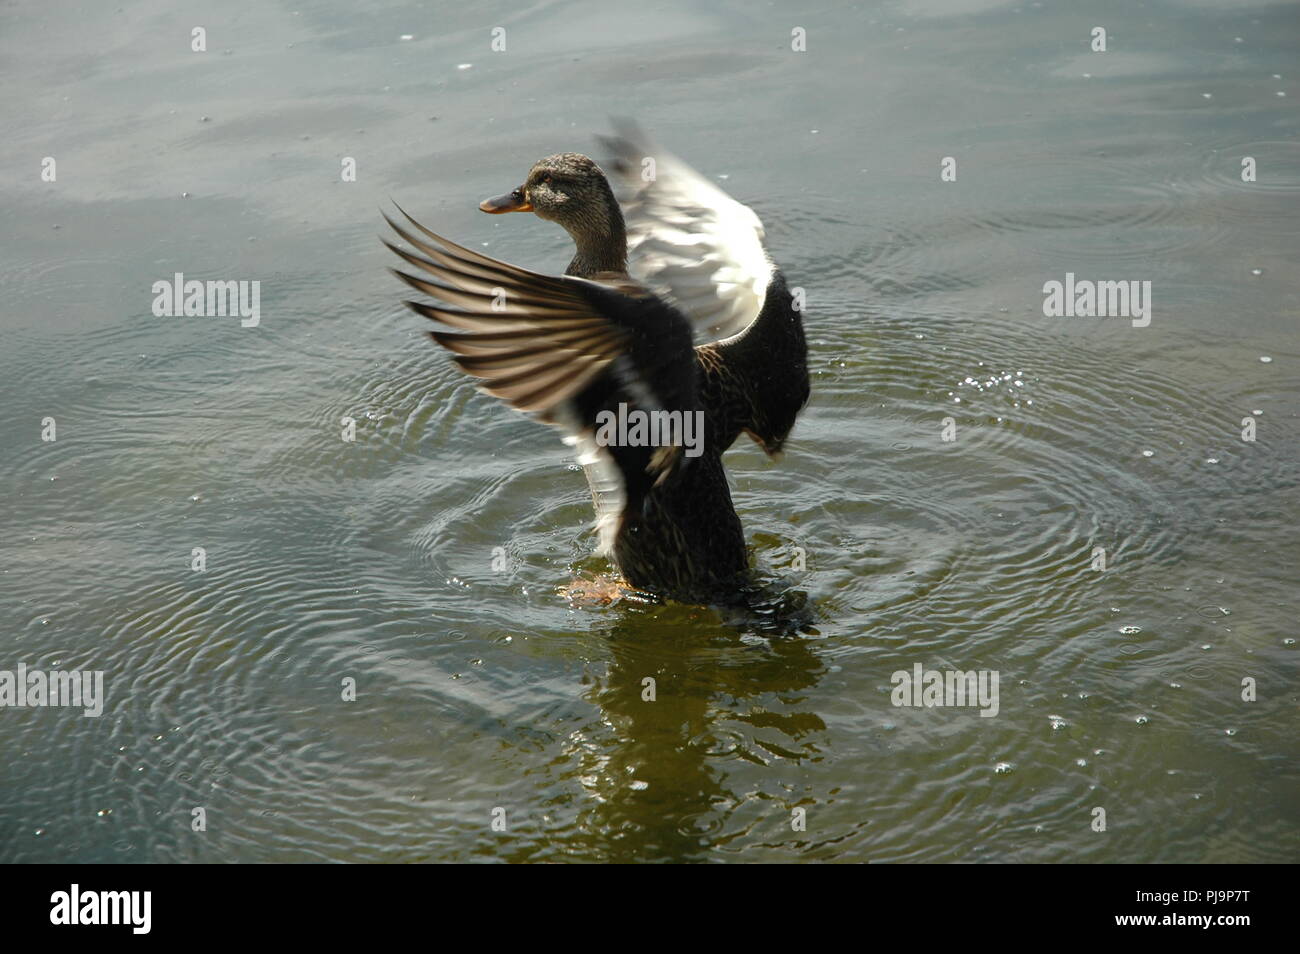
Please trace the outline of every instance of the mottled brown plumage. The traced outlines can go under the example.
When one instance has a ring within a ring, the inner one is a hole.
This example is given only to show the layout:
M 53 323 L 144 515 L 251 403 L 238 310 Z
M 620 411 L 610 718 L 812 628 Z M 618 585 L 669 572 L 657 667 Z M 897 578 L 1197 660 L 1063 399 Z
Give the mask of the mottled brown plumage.
M 434 280 L 396 272 L 408 284 L 441 304 L 408 303 L 414 310 L 457 330 L 431 333 L 488 392 L 564 431 L 580 451 L 606 531 L 604 546 L 630 584 L 642 590 L 686 602 L 737 602 L 749 576 L 744 534 L 731 498 L 721 454 L 744 432 L 772 456 L 779 454 L 809 393 L 804 328 L 784 279 L 760 248 L 761 226 L 751 212 L 664 154 L 664 163 L 677 177 L 667 186 L 637 184 L 637 240 L 651 278 L 666 286 L 664 298 L 627 274 L 628 236 L 621 208 L 601 168 L 585 156 L 568 152 L 536 162 L 519 189 L 482 203 L 485 212 L 530 211 L 567 229 L 575 244 L 575 255 L 563 277 L 542 276 L 456 245 L 413 222 L 421 239 L 390 223 L 422 255 L 388 247 Z M 598 421 L 620 408 L 701 414 L 705 429 L 697 457 L 685 448 L 597 444 Z M 646 145 L 627 136 L 607 141 L 615 148 L 614 168 L 627 178 L 639 167 Z M 706 325 L 712 329 L 743 327 L 725 339 L 692 345 L 691 333 Z M 685 312 L 672 302 L 680 297 L 704 304 Z M 707 259 L 691 258 L 702 235 Z M 681 224 L 699 231 L 679 241 Z

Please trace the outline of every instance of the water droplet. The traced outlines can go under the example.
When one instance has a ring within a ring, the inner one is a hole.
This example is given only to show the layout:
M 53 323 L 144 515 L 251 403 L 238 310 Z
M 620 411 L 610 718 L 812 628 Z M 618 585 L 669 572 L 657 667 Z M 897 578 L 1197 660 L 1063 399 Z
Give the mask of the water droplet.
M 413 34 L 404 34 L 399 37 L 399 40 L 404 41 L 409 41 L 414 39 Z
M 1259 360 L 1262 363 L 1271 363 L 1273 359 L 1269 356 L 1260 356 Z
M 1229 736 L 1234 736 L 1237 734 L 1237 730 L 1233 729 L 1226 729 L 1225 734 Z
M 1255 276 L 1259 276 L 1263 274 L 1263 268 L 1252 268 L 1250 271 L 1251 274 Z
M 1068 726 L 1068 724 L 1064 718 L 1057 715 L 1052 715 L 1050 713 L 1048 717 L 1052 730 L 1059 730 Z
M 462 63 L 457 65 L 457 69 L 462 71 L 466 70 L 471 69 L 473 64 L 469 63 Z
M 1014 768 L 1013 764 L 1008 762 L 998 762 L 995 766 L 995 774 L 1010 774 Z
M 1136 724 L 1141 725 L 1145 725 L 1150 721 L 1146 715 L 1141 715 L 1135 719 Z
M 1126 635 L 1134 635 L 1140 633 L 1141 629 L 1139 627 L 1130 625 L 1119 628 L 1119 633 Z
M 1143 450 L 1142 453 L 1143 456 L 1148 458 L 1153 457 L 1155 451 L 1147 450 Z

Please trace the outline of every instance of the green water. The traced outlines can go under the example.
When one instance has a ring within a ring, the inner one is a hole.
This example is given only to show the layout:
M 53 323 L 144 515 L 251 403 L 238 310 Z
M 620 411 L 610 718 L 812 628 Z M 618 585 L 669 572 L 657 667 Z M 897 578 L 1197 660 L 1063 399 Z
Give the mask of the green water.
M 0 286 L 1 667 L 102 670 L 108 699 L 99 719 L 68 708 L 0 708 L 0 861 L 970 861 L 1199 862 L 1300 860 L 1295 524 L 1300 502 L 1300 295 L 1299 8 L 1288 2 L 1006 3 L 999 0 L 800 5 L 590 2 L 193 4 L 32 4 L 5 8 Z M 743 620 L 681 605 L 570 606 L 557 589 L 598 571 L 586 485 L 555 435 L 472 390 L 404 308 L 377 235 L 390 196 L 439 232 L 515 263 L 559 272 L 571 253 L 562 232 L 529 216 L 482 216 L 477 201 L 515 186 L 540 155 L 591 150 L 609 115 L 628 115 L 763 217 L 770 253 L 806 296 L 814 396 L 777 464 L 743 441 L 727 455 L 735 502 L 776 607 Z M 1151 281 L 1152 320 L 1045 317 L 1042 287 L 1070 272 L 1083 279 Z M 187 278 L 261 281 L 261 321 L 153 316 L 153 282 Z M 1000 710 L 894 707 L 891 674 L 914 667 L 998 672 Z M 1107 52 L 1088 49 L 1094 26 L 1107 27 Z M 207 53 L 190 51 L 193 27 L 207 29 Z M 940 181 L 942 158 L 956 158 L 957 181 Z M 807 52 L 791 51 L 792 28 L 807 30 Z M 492 27 L 506 28 L 506 51 L 491 52 Z M 357 182 L 340 180 L 343 157 L 356 159 Z

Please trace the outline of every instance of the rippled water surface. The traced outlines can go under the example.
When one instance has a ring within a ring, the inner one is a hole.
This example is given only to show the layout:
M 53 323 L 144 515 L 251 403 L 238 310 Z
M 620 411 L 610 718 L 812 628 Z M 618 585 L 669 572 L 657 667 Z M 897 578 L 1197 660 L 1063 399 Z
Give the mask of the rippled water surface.
M 1299 861 L 1296 519 L 1300 502 L 1299 7 L 1289 2 L 1006 3 L 998 0 L 802 5 L 696 4 L 333 2 L 28 4 L 5 7 L 0 284 L 0 473 L 4 488 L 0 667 L 103 670 L 109 699 L 100 719 L 57 708 L 0 708 L 0 861 Z M 771 253 L 806 297 L 814 396 L 779 463 L 740 443 L 727 456 L 734 495 L 772 604 L 743 619 L 683 605 L 570 606 L 557 589 L 608 568 L 594 557 L 586 484 L 554 435 L 477 392 L 421 334 L 376 238 L 390 196 L 443 233 L 529 267 L 562 270 L 570 252 L 561 232 L 529 216 L 483 217 L 476 201 L 517 185 L 533 160 L 552 151 L 591 150 L 609 115 L 630 115 L 764 218 Z M 153 317 L 151 284 L 174 275 L 261 281 L 261 320 Z M 916 666 L 1000 673 L 1000 711 L 893 707 L 890 674 Z M 1152 282 L 1152 322 L 1043 316 L 1044 282 L 1078 278 Z M 1108 52 L 1089 51 L 1095 25 L 1108 29 Z M 356 158 L 358 182 L 339 181 L 342 157 Z M 190 51 L 193 27 L 207 29 L 208 52 Z M 506 52 L 490 51 L 492 26 L 506 27 Z M 939 180 L 944 156 L 957 159 L 956 182 Z M 807 30 L 807 52 L 789 49 L 794 26 Z

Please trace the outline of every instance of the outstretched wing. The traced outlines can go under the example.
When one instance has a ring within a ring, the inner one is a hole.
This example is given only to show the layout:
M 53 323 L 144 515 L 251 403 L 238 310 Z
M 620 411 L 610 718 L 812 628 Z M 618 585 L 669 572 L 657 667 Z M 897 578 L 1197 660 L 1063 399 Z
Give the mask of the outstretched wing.
M 736 201 L 677 158 L 651 142 L 632 123 L 620 123 L 614 137 L 600 137 L 613 156 L 609 164 L 625 196 L 624 209 L 628 238 L 630 271 L 653 290 L 675 302 L 690 321 L 699 344 L 729 337 L 747 328 L 760 313 L 775 268 L 762 245 L 764 229 L 757 215 L 748 207 Z
M 568 276 L 552 277 L 511 265 L 454 243 L 425 228 L 403 211 L 416 236 L 385 215 L 389 225 L 415 252 L 385 241 L 385 246 L 424 275 L 393 269 L 396 277 L 437 302 L 406 301 L 409 308 L 454 330 L 429 332 L 463 370 L 480 380 L 480 388 L 563 432 L 565 442 L 576 448 L 595 497 L 602 550 L 608 550 L 627 500 L 642 493 L 646 484 L 663 478 L 680 462 L 680 455 L 654 454 L 655 448 L 604 447 L 595 440 L 597 415 L 622 403 L 643 409 L 687 409 L 695 407 L 694 356 L 686 320 L 668 305 L 626 280 L 609 285 Z
M 440 301 L 437 305 L 407 301 L 411 309 L 458 331 L 431 331 L 432 338 L 453 353 L 457 365 L 482 381 L 481 388 L 526 413 L 546 412 L 584 388 L 621 354 L 629 332 L 597 312 L 573 280 L 557 279 L 512 266 L 464 248 L 426 230 L 407 215 L 410 223 L 438 245 L 417 239 L 388 218 L 389 224 L 402 239 L 428 257 L 414 254 L 385 241 L 385 245 L 405 261 L 439 280 L 433 281 L 394 269 L 393 273 L 412 288 Z

